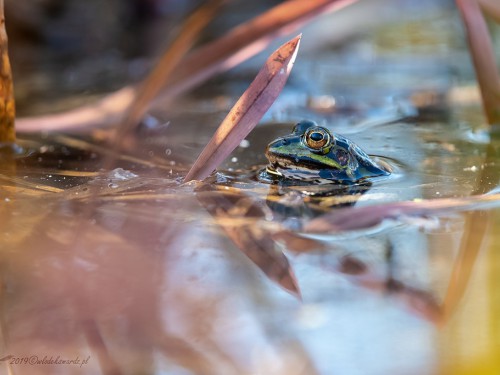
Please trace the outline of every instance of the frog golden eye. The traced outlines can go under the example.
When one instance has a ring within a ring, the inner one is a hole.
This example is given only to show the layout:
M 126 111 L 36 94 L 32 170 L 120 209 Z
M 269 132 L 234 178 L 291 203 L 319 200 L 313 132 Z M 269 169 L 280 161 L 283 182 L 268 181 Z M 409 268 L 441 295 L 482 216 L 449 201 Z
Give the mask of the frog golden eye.
M 305 142 L 308 147 L 314 150 L 320 150 L 330 145 L 331 141 L 331 135 L 325 129 L 317 127 L 318 128 L 313 128 L 308 130 L 305 135 Z

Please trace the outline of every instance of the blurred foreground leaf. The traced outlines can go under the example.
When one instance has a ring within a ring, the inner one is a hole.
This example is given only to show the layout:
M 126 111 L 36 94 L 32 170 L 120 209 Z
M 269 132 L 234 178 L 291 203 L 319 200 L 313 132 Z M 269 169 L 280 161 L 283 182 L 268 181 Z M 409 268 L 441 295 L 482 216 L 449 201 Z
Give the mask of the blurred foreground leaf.
M 199 8 L 183 23 L 182 27 L 174 41 L 160 59 L 154 68 L 145 80 L 137 94 L 135 99 L 127 112 L 125 119 L 120 125 L 119 130 L 121 134 L 125 133 L 129 129 L 137 124 L 148 110 L 150 102 L 156 97 L 161 89 L 166 83 L 171 78 L 172 74 L 186 54 L 190 50 L 200 33 L 213 18 L 224 0 L 211 0 Z

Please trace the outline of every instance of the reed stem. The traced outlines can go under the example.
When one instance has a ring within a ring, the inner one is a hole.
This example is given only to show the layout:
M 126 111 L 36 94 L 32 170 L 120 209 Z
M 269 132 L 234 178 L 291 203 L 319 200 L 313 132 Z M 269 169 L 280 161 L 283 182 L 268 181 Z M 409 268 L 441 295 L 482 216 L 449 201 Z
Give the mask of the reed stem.
M 0 143 L 14 143 L 16 139 L 15 132 L 15 104 L 13 84 L 11 69 L 8 52 L 8 43 L 7 34 L 5 28 L 4 5 L 4 1 L 0 0 Z

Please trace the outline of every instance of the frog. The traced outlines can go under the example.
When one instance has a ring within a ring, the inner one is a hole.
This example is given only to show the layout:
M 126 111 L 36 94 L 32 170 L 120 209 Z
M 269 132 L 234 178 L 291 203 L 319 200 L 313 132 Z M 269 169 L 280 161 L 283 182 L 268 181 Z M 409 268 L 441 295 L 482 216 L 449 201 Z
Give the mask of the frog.
M 339 134 L 334 133 L 310 120 L 303 120 L 294 126 L 291 134 L 279 137 L 267 145 L 263 151 L 268 161 L 268 165 L 259 164 L 252 167 L 250 172 L 243 177 L 240 172 L 229 171 L 219 172 L 211 176 L 197 192 L 200 199 L 205 199 L 204 206 L 217 207 L 226 207 L 237 206 L 240 200 L 246 208 L 251 207 L 245 216 L 250 215 L 272 217 L 278 221 L 294 219 L 305 220 L 312 219 L 333 209 L 355 205 L 359 198 L 370 190 L 375 178 L 391 175 L 390 164 L 384 165 L 375 158 L 370 156 L 352 141 Z M 251 185 L 244 179 L 247 177 L 260 183 L 258 192 L 252 194 Z M 265 201 L 258 201 L 263 191 L 267 194 Z
M 278 138 L 269 143 L 265 151 L 265 155 L 269 162 L 265 172 L 275 181 L 300 181 L 308 183 L 331 183 L 348 185 L 359 183 L 375 177 L 387 176 L 391 173 L 390 168 L 376 161 L 352 141 L 339 134 L 331 132 L 327 129 L 310 120 L 304 120 L 297 123 L 294 127 L 291 134 Z

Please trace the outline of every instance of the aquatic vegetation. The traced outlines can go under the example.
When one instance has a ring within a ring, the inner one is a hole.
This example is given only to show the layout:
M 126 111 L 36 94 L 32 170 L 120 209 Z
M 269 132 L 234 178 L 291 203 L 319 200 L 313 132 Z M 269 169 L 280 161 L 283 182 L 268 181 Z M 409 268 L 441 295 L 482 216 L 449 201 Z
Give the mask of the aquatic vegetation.
M 218 73 L 226 71 L 243 62 L 262 51 L 277 37 L 289 34 L 311 21 L 316 17 L 322 14 L 339 10 L 357 0 L 310 0 L 306 2 L 299 0 L 291 0 L 278 5 L 253 19 L 240 25 L 229 31 L 219 39 L 208 43 L 194 50 L 184 58 L 178 68 L 172 76 L 173 81 L 167 83 L 163 90 L 162 97 L 170 98 L 180 95 Z M 78 129 L 117 124 L 135 99 L 135 87 L 125 87 L 107 96 L 97 103 L 58 114 L 18 119 L 17 132 L 30 132 L 43 130 L 63 130 Z M 166 51 L 164 56 L 170 55 L 171 51 Z M 149 78 L 151 82 L 156 82 L 154 78 Z

